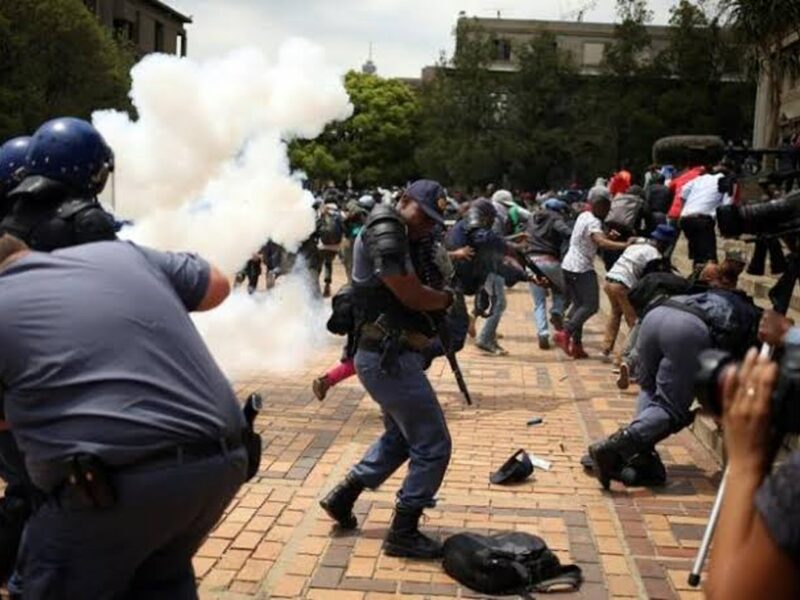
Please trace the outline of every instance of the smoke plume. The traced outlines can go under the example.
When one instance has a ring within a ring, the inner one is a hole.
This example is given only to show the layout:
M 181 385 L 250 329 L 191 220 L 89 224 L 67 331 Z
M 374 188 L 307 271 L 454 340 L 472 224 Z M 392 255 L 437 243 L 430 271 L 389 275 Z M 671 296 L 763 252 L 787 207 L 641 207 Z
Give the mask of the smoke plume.
M 347 118 L 353 111 L 339 73 L 326 62 L 322 49 L 301 39 L 285 42 L 273 63 L 258 49 L 245 49 L 202 63 L 167 55 L 149 55 L 133 68 L 131 98 L 137 117 L 116 111 L 99 111 L 92 119 L 115 152 L 115 214 L 134 222 L 122 236 L 159 249 L 195 251 L 231 275 L 269 238 L 292 251 L 313 231 L 315 218 L 310 195 L 302 189 L 300 177 L 290 171 L 285 142 L 295 137 L 314 138 L 328 122 Z M 230 372 L 237 369 L 297 367 L 301 354 L 287 351 L 287 346 L 313 345 L 320 335 L 315 331 L 323 305 L 315 304 L 305 282 L 287 280 L 266 299 L 235 294 L 221 307 L 196 321 L 219 362 Z

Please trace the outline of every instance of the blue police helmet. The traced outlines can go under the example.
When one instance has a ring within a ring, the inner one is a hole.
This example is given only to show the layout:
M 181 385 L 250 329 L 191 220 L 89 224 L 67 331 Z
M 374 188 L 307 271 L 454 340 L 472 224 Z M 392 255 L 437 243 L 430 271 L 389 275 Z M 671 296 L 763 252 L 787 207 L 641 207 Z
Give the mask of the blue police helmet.
M 52 120 L 45 123 L 37 130 L 32 138 L 26 159 L 25 176 L 40 176 L 60 182 L 68 186 L 78 193 L 99 194 L 105 186 L 109 174 L 114 169 L 114 154 L 100 133 L 89 122 L 77 118 L 67 117 Z
M 18 137 L 10 140 L 0 146 L 0 192 L 9 190 L 17 185 L 22 178 L 27 154 L 31 141 L 31 137 Z

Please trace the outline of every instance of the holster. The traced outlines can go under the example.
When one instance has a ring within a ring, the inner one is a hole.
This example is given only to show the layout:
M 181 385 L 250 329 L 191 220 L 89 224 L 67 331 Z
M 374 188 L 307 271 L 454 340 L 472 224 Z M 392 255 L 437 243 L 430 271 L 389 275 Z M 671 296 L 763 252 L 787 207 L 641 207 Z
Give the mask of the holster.
M 78 454 L 69 458 L 65 466 L 68 474 L 67 478 L 57 492 L 59 500 L 69 508 L 90 508 L 103 509 L 110 508 L 116 505 L 117 497 L 112 475 L 110 468 L 96 456 L 85 454 Z

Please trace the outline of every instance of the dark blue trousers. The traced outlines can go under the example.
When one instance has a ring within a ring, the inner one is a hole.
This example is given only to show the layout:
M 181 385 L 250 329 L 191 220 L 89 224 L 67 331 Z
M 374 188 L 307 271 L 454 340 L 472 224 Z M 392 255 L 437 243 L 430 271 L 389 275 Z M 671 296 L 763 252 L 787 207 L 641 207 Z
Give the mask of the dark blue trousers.
M 103 599 L 192 600 L 197 598 L 191 558 L 244 481 L 247 458 L 244 449 L 206 459 L 149 469 L 146 465 L 117 473 L 114 477 L 118 498 L 116 505 L 109 509 L 69 508 L 68 491 L 48 500 L 28 522 L 18 565 L 23 579 L 23 598 L 34 600 Z
M 382 410 L 385 430 L 383 434 L 368 450 L 360 462 L 353 467 L 352 472 L 367 488 L 376 489 L 408 460 L 408 473 L 397 496 L 398 505 L 406 508 L 421 509 L 435 506 L 435 495 L 441 486 L 451 456 L 451 440 L 441 407 L 424 371 L 424 358 L 419 353 L 409 352 L 401 354 L 397 371 L 389 375 L 380 368 L 380 354 L 359 349 L 355 357 L 356 371 L 363 385 Z

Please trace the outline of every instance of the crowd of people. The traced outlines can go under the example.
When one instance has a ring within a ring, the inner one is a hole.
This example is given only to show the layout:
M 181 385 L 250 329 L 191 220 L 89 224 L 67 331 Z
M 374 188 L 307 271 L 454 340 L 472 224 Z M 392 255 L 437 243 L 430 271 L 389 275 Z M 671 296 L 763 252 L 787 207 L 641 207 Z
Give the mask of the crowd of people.
M 549 352 L 552 343 L 570 359 L 615 362 L 620 389 L 635 381 L 641 386 L 631 422 L 606 439 L 592 444 L 582 462 L 603 485 L 662 485 L 668 476 L 656 445 L 692 423 L 693 380 L 701 351 L 715 347 L 745 360 L 741 367 L 725 375 L 723 395 L 725 432 L 736 496 L 725 504 L 707 592 L 715 598 L 735 598 L 742 590 L 769 589 L 771 598 L 793 597 L 800 588 L 797 525 L 797 455 L 771 476 L 765 447 L 771 394 L 777 380 L 776 366 L 748 351 L 760 339 L 777 346 L 800 344 L 800 331 L 778 313 L 762 311 L 737 285 L 747 261 L 734 251 L 717 260 L 715 208 L 738 199 L 735 179 L 723 164 L 650 169 L 640 187 L 626 168 L 588 189 L 527 195 L 493 187 L 452 198 L 438 182 L 422 179 L 396 191 L 353 194 L 327 189 L 315 201 L 316 229 L 294 254 L 269 241 L 250 257 L 235 279 L 254 293 L 265 270 L 269 287 L 300 260 L 319 296 L 332 296 L 329 330 L 346 338 L 341 360 L 312 383 L 320 401 L 341 381 L 355 375 L 382 411 L 384 432 L 319 504 L 341 529 L 357 528 L 354 506 L 364 489 L 376 489 L 408 462 L 383 550 L 387 555 L 431 560 L 442 556 L 442 543 L 419 529 L 424 510 L 434 506 L 453 451 L 446 418 L 425 371 L 444 355 L 452 362 L 471 336 L 478 350 L 499 360 L 508 353 L 500 342 L 507 287 L 529 285 L 538 347 Z M 96 200 L 114 168 L 114 153 L 90 123 L 65 117 L 44 124 L 33 136 L 9 141 L 0 148 L 0 409 L 0 475 L 7 485 L 0 506 L 0 577 L 12 595 L 24 598 L 197 598 L 191 558 L 241 485 L 258 470 L 260 448 L 232 390 L 191 321 L 189 312 L 215 309 L 231 292 L 227 276 L 195 254 L 161 252 L 117 239 L 118 222 Z M 601 347 L 584 344 L 584 325 L 600 310 L 600 276 L 610 309 Z M 681 232 L 687 239 L 694 270 L 682 276 L 674 270 L 670 257 Z M 758 550 L 757 567 L 745 582 L 739 550 L 744 543 Z M 340 256 L 349 283 L 333 293 L 333 263 Z M 625 349 L 614 352 L 623 319 L 629 328 Z

